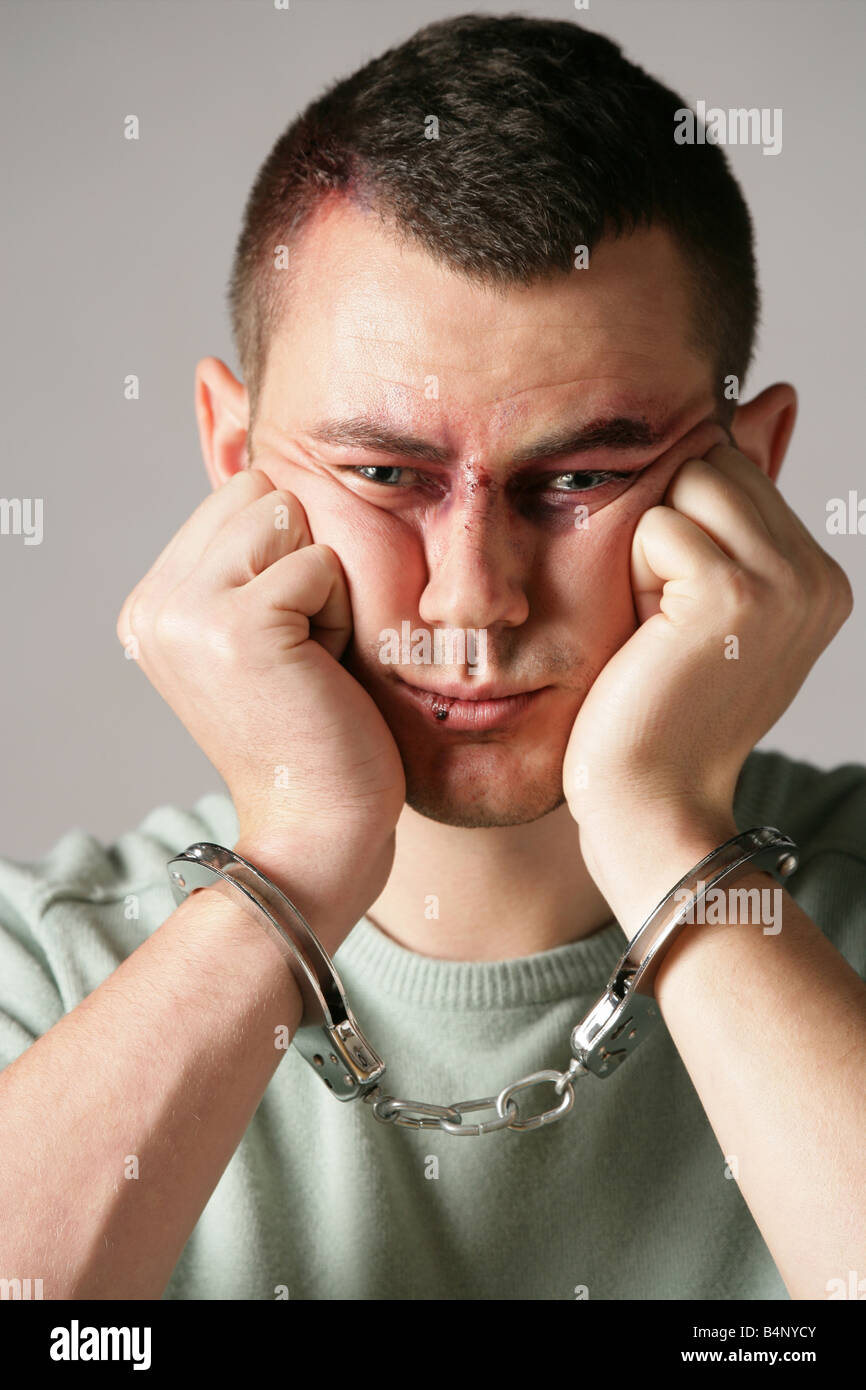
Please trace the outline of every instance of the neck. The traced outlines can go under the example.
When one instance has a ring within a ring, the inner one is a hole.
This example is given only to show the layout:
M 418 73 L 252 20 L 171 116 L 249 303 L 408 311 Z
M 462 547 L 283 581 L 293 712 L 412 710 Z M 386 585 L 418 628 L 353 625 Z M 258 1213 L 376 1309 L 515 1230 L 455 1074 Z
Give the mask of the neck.
M 409 950 L 429 957 L 462 961 L 502 960 L 527 956 L 589 936 L 613 920 L 611 911 L 589 874 L 580 852 L 578 828 L 565 805 L 534 822 L 520 826 L 470 830 L 439 824 L 405 807 L 397 827 L 394 865 L 386 887 L 367 914 L 383 932 Z

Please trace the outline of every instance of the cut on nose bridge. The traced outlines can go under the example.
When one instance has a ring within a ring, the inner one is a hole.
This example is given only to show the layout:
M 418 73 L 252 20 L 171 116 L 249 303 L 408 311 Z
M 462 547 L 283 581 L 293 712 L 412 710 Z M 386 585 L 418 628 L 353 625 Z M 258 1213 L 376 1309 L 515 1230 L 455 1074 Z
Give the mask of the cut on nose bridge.
M 488 471 L 477 465 L 467 465 L 463 471 L 463 475 L 461 479 L 462 489 L 469 498 L 473 499 L 480 495 L 482 499 L 494 496 L 500 490 L 500 486 Z
M 502 521 L 504 517 L 502 512 L 505 502 L 504 490 L 501 484 L 484 469 L 469 466 L 463 471 L 455 490 L 455 510 L 462 518 L 465 525 L 480 525 L 487 521 Z
M 512 530 L 514 518 L 509 515 L 510 504 L 506 485 L 477 463 L 467 463 L 460 467 L 447 501 L 435 510 L 432 522 L 430 558 L 435 563 L 448 569 L 465 564 L 492 566 L 502 579 L 504 571 L 512 568 L 515 537 Z

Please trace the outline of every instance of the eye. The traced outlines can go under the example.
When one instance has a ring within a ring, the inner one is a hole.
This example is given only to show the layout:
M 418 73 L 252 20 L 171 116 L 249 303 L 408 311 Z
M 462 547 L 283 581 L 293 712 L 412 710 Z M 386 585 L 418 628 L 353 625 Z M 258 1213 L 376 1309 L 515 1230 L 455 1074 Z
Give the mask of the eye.
M 400 475 L 415 471 L 410 469 L 405 469 L 398 466 L 379 466 L 368 465 L 354 467 L 349 470 L 370 481 L 387 486 L 397 486 L 400 482 Z
M 592 491 L 609 482 L 635 476 L 633 473 L 627 473 L 607 471 L 572 471 L 551 475 L 544 479 L 544 487 L 548 487 L 554 491 Z

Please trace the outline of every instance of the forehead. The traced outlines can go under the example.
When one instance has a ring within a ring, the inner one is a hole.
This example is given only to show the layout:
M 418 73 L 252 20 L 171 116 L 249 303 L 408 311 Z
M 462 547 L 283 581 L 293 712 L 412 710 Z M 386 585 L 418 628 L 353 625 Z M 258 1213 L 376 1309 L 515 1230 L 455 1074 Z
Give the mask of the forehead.
M 697 355 L 691 339 L 693 310 L 687 267 L 673 238 L 660 227 L 601 242 L 590 255 L 588 268 L 556 273 L 528 286 L 499 287 L 471 281 L 386 226 L 377 215 L 338 198 L 320 206 L 294 250 L 280 322 L 271 342 L 262 395 L 264 413 L 279 399 L 279 416 L 301 420 L 323 412 L 356 414 L 359 404 L 392 420 L 432 420 L 447 408 L 449 420 L 485 418 L 492 424 L 559 411 L 565 401 L 592 412 L 629 407 L 654 416 L 708 388 L 710 365 Z

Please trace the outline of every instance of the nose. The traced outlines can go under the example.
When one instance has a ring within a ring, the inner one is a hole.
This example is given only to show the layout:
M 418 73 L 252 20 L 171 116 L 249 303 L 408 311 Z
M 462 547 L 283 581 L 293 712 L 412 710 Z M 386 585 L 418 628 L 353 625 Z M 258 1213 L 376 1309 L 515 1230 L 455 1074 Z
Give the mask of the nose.
M 530 610 L 525 581 L 528 559 L 525 540 L 516 535 L 517 519 L 510 515 L 507 500 L 499 488 L 479 486 L 471 481 L 449 507 L 437 509 L 430 518 L 425 537 L 428 580 L 419 602 L 419 616 L 424 623 L 455 628 L 490 628 L 497 624 L 514 627 L 526 621 Z

